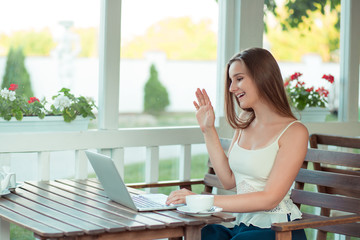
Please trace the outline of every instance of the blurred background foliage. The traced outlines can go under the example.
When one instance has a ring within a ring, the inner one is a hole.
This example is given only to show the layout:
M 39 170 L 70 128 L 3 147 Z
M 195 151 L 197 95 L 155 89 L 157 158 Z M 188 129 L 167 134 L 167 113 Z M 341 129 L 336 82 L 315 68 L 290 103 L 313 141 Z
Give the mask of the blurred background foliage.
M 340 0 L 286 0 L 277 6 L 278 1 L 272 0 L 265 0 L 265 38 L 269 47 L 279 61 L 300 61 L 303 54 L 316 52 L 321 55 L 323 61 L 338 61 L 338 55 L 340 30 L 339 26 L 340 12 Z M 216 60 L 217 35 L 211 27 L 211 21 L 204 19 L 196 23 L 189 17 L 164 19 L 150 26 L 145 33 L 123 42 L 121 48 L 121 58 L 137 59 L 144 58 L 147 51 L 161 51 L 166 53 L 168 59 L 175 60 Z M 57 44 L 48 28 L 37 31 L 19 31 L 0 35 L 0 56 L 6 56 L 11 46 L 16 47 L 23 47 L 25 56 L 49 56 Z M 78 57 L 97 57 L 98 53 L 98 28 L 76 28 L 72 27 L 72 31 L 78 34 L 81 44 L 81 51 Z
M 195 24 L 190 17 L 182 17 L 180 18 L 171 18 L 162 20 L 151 26 L 148 29 L 144 35 L 136 37 L 130 41 L 124 43 L 122 47 L 121 58 L 143 58 L 146 51 L 162 51 L 166 53 L 168 59 L 175 60 L 183 60 L 187 59 L 198 60 L 216 60 L 217 37 L 216 33 L 211 28 L 211 20 L 203 20 Z
M 307 17 L 301 17 L 301 22 L 291 20 L 291 22 L 287 22 L 289 19 L 289 9 L 285 6 L 278 6 L 276 12 L 276 17 L 273 15 L 267 15 L 267 30 L 266 37 L 272 49 L 276 49 L 273 53 L 276 58 L 282 61 L 301 61 L 301 57 L 305 54 L 312 53 L 318 53 L 322 58 L 323 62 L 335 62 L 339 61 L 338 50 L 340 46 L 340 30 L 337 26 L 339 21 L 338 14 L 340 11 L 340 5 L 338 5 L 336 9 L 331 10 L 330 6 L 326 7 L 323 14 L 320 9 L 313 11 L 307 10 Z M 297 26 L 293 26 L 294 22 L 298 22 Z

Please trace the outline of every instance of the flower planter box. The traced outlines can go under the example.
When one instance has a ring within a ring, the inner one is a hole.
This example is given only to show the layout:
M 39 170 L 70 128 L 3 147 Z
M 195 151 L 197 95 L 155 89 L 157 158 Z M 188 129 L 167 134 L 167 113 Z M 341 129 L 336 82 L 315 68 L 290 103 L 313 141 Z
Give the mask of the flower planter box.
M 69 123 L 64 121 L 63 116 L 47 116 L 43 119 L 39 119 L 38 117 L 34 116 L 28 116 L 30 117 L 25 117 L 20 121 L 13 118 L 9 121 L 3 120 L 5 119 L 0 119 L 0 133 L 19 132 L 41 132 L 64 131 L 84 131 L 88 129 L 90 118 L 84 118 L 79 116 L 73 121 Z
M 330 112 L 327 108 L 314 107 L 311 107 L 307 108 L 303 109 L 305 110 L 300 111 L 296 109 L 292 109 L 292 111 L 295 116 L 296 117 L 303 122 L 325 122 L 326 116 L 331 113 Z

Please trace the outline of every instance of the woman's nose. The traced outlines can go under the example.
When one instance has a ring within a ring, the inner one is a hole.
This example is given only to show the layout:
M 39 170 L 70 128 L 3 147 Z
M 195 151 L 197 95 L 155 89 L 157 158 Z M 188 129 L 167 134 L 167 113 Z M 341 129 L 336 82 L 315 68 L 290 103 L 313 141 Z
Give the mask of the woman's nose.
M 229 89 L 230 92 L 232 92 L 236 90 L 236 84 L 233 83 L 235 82 L 231 82 Z

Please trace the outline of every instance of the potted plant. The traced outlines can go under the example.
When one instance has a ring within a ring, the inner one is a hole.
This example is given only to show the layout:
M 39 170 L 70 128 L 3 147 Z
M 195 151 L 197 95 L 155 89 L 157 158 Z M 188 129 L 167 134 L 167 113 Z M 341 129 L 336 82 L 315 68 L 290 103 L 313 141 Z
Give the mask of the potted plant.
M 296 72 L 295 73 L 286 79 L 285 78 L 284 84 L 286 91 L 288 95 L 290 104 L 293 109 L 295 115 L 303 120 L 308 121 L 324 121 L 329 111 L 327 107 L 329 91 L 324 87 L 320 87 L 316 88 L 313 86 L 310 87 L 306 86 L 306 83 L 300 80 L 302 73 Z M 334 77 L 330 74 L 324 74 L 321 79 L 323 79 L 333 84 L 334 82 Z M 310 119 L 304 118 L 310 115 Z
M 2 132 L 6 131 L 8 132 L 13 130 L 8 128 L 8 126 L 4 126 L 6 122 L 19 122 L 18 131 L 33 131 L 36 129 L 44 131 L 65 130 L 76 130 L 78 123 L 74 124 L 74 120 L 84 122 L 82 123 L 87 125 L 79 130 L 86 130 L 90 119 L 96 119 L 93 110 L 97 107 L 92 99 L 81 96 L 76 97 L 66 88 L 61 89 L 58 94 L 52 97 L 50 103 L 45 98 L 41 101 L 35 97 L 31 97 L 27 100 L 25 96 L 15 93 L 19 86 L 16 84 L 11 84 L 9 88 L 0 90 L 0 118 L 3 118 L 1 130 Z M 52 123 L 49 129 L 44 129 L 44 121 Z

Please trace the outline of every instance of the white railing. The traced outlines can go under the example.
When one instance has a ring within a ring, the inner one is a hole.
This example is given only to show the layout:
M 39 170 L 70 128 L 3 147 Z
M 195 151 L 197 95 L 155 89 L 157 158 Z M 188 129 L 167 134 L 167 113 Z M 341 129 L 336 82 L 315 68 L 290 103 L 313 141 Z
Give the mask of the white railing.
M 125 149 L 128 147 L 146 147 L 145 176 L 145 182 L 150 183 L 157 182 L 159 177 L 159 148 L 163 146 L 176 145 L 180 147 L 179 162 L 179 180 L 190 180 L 191 145 L 205 143 L 199 127 L 173 127 L 169 128 L 147 128 L 108 130 L 93 130 L 77 132 L 51 132 L 33 133 L 0 133 L 0 154 L 4 156 L 16 153 L 37 153 L 38 174 L 37 180 L 48 180 L 51 178 L 50 173 L 50 152 L 61 151 L 75 150 L 75 178 L 82 179 L 88 177 L 88 160 L 83 152 L 88 149 L 96 149 L 101 152 L 112 157 L 121 175 L 124 176 Z
M 130 129 L 106 130 L 95 130 L 72 132 L 47 132 L 37 133 L 33 132 L 15 133 L 0 133 L 0 167 L 11 154 L 18 153 L 37 153 L 37 180 L 46 180 L 55 179 L 50 176 L 51 171 L 50 156 L 52 152 L 71 150 L 75 152 L 75 163 L 71 166 L 66 166 L 66 168 L 73 168 L 75 173 L 75 178 L 82 179 L 88 177 L 88 161 L 83 151 L 89 149 L 95 149 L 103 153 L 112 157 L 121 175 L 124 176 L 125 148 L 142 147 L 146 147 L 145 172 L 145 183 L 152 183 L 157 182 L 159 178 L 159 149 L 163 146 L 178 146 L 180 150 L 179 159 L 178 180 L 190 180 L 191 149 L 193 145 L 205 143 L 199 127 L 142 128 Z M 320 133 L 350 136 L 360 136 L 360 122 L 333 122 L 331 123 L 312 123 L 306 124 L 310 133 Z M 234 132 L 230 129 L 220 127 L 218 131 L 222 137 L 231 137 Z M 34 166 L 23 166 L 30 169 Z M 32 163 L 27 161 L 28 165 Z

